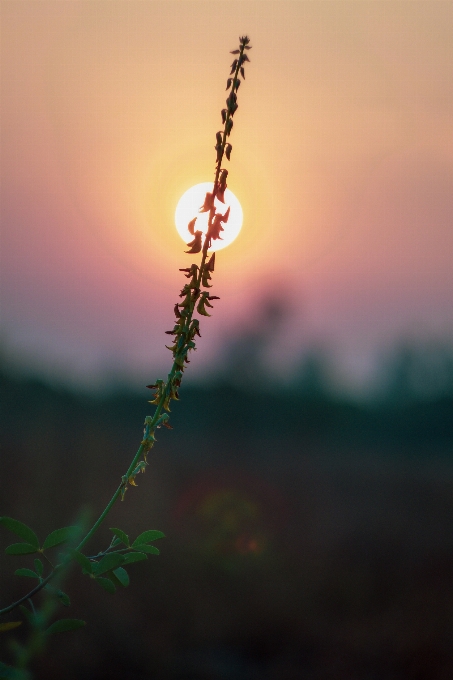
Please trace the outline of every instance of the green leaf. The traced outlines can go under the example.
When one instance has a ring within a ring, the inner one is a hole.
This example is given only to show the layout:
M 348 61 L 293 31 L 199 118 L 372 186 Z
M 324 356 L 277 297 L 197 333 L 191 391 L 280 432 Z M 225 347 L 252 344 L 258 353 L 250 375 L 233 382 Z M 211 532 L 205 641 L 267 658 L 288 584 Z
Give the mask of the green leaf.
M 15 575 L 20 576 L 34 578 L 39 579 L 39 578 L 38 574 L 31 570 L 27 568 L 20 568 L 22 569 L 17 569 L 14 573 Z
M 127 587 L 129 585 L 130 581 L 129 576 L 126 570 L 122 567 L 118 567 L 117 569 L 113 570 L 113 572 L 112 572 L 116 578 L 123 587 Z
M 39 548 L 29 543 L 16 543 L 12 544 L 5 549 L 6 554 L 11 555 L 20 555 L 29 554 L 37 552 Z
M 129 542 L 129 538 L 127 534 L 121 530 L 117 528 L 110 528 L 110 532 L 111 530 L 115 536 L 128 547 L 130 546 Z
M 116 553 L 111 553 L 104 556 L 98 563 L 93 566 L 93 573 L 97 576 L 114 569 L 122 565 L 124 561 L 123 555 Z
M 163 532 L 156 530 L 147 530 L 138 536 L 135 540 L 131 546 L 135 548 L 138 545 L 140 545 L 148 543 L 164 537 L 166 536 Z
M 22 621 L 13 621 L 11 622 L 1 623 L 0 626 L 0 632 L 6 632 L 15 628 L 16 628 L 22 624 Z
M 108 592 L 112 594 L 114 594 L 116 589 L 114 584 L 110 579 L 102 577 L 96 577 L 96 582 L 97 582 Z
M 127 565 L 128 564 L 140 561 L 141 561 L 148 558 L 147 557 L 143 552 L 132 552 L 125 554 L 124 559 L 123 566 Z
M 28 543 L 39 549 L 39 541 L 35 533 L 28 526 L 17 520 L 15 520 L 9 517 L 4 516 L 0 518 L 0 523 Z
M 81 565 L 84 573 L 89 574 L 93 573 L 93 565 L 91 561 L 85 555 L 81 553 L 76 550 L 71 550 L 70 553 L 73 558 Z
M 69 607 L 70 605 L 70 599 L 68 595 L 62 591 L 58 589 L 57 596 L 60 601 L 65 607 Z
M 44 633 L 50 634 L 64 632 L 78 629 L 86 625 L 86 622 L 81 620 L 75 619 L 61 619 L 54 622 Z
M 43 550 L 59 545 L 71 539 L 78 527 L 73 526 L 69 526 L 59 529 L 55 530 L 48 535 L 45 540 L 43 546 Z
M 154 546 L 142 544 L 140 545 L 134 545 L 134 548 L 138 551 L 145 553 L 159 555 L 160 553 L 159 549 L 158 549 Z
M 40 560 L 36 558 L 34 561 L 34 563 L 35 569 L 39 577 L 42 577 L 43 573 L 43 564 Z

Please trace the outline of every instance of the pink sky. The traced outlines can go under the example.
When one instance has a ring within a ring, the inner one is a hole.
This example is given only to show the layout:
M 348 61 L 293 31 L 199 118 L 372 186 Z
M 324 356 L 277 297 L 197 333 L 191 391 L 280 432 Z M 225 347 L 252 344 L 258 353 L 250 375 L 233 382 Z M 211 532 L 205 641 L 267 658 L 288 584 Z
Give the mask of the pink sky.
M 213 178 L 214 146 L 231 56 L 240 34 L 250 34 L 253 47 L 235 118 L 229 186 L 242 202 L 245 220 L 238 241 L 218 254 L 213 291 L 221 297 L 211 318 L 203 322 L 203 340 L 190 368 L 195 376 L 211 366 L 222 336 L 238 329 L 261 296 L 270 291 L 290 303 L 292 312 L 274 353 L 276 364 L 285 367 L 308 342 L 324 340 L 353 371 L 384 347 L 404 337 L 453 339 L 453 2 L 334 1 L 330 2 L 150 0 L 37 2 L 1 0 L 2 54 L 1 127 L 1 334 L 11 353 L 27 356 L 43 369 L 84 381 L 109 368 L 127 367 L 151 380 L 154 366 L 170 364 L 163 333 L 173 321 L 172 308 L 183 281 L 177 269 L 191 264 L 172 222 L 177 200 L 189 186 Z

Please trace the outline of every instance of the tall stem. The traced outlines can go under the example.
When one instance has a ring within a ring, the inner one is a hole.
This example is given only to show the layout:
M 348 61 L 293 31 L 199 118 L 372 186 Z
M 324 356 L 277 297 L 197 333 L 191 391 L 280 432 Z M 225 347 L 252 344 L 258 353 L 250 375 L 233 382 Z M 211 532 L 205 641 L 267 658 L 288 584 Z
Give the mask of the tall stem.
M 190 327 L 202 284 L 203 270 L 205 266 L 211 241 L 210 232 L 216 212 L 213 202 L 209 214 L 208 227 L 204 240 L 202 250 L 202 257 L 195 283 L 195 290 L 191 298 L 187 313 L 184 319 L 184 324 L 181 337 L 182 341 L 177 351 L 182 351 L 187 348 Z M 119 486 L 97 520 L 75 549 L 79 551 L 84 547 L 97 531 L 126 487 L 128 481 L 142 458 L 150 448 L 145 436 Z M 160 395 L 153 417 L 146 425 L 148 434 L 153 434 L 160 418 L 164 405 L 168 399 L 176 372 L 182 370 L 176 356 L 167 378 L 167 382 Z M 229 122 L 232 117 L 230 106 L 228 106 L 224 124 L 220 153 L 217 160 L 213 191 L 214 200 L 218 191 L 221 168 L 225 150 L 226 140 L 230 130 Z M 8 613 L 38 592 L 65 567 L 70 560 L 69 557 L 60 564 L 56 565 L 52 572 L 37 586 L 21 599 L 0 611 L 0 615 Z M 241 67 L 244 50 L 248 42 L 248 37 L 241 38 L 237 62 L 230 90 L 230 96 L 236 92 L 239 71 Z

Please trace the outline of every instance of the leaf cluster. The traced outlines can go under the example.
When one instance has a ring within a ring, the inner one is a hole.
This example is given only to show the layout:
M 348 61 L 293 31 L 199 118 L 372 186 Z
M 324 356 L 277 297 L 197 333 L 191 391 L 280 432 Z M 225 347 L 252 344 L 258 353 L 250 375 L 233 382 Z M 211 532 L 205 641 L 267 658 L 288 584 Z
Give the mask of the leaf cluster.
M 142 532 L 132 543 L 125 532 L 117 528 L 112 528 L 113 538 L 108 548 L 97 555 L 90 557 L 73 548 L 69 548 L 66 552 L 59 556 L 60 561 L 55 567 L 45 552 L 70 541 L 77 535 L 77 527 L 70 526 L 55 530 L 48 535 L 41 546 L 38 537 L 31 528 L 18 520 L 5 516 L 0 518 L 0 524 L 24 540 L 20 543 L 15 543 L 7 547 L 5 551 L 8 555 L 19 556 L 40 553 L 52 570 L 46 577 L 44 565 L 40 558 L 35 558 L 33 563 L 34 569 L 23 567 L 17 569 L 14 575 L 37 580 L 37 587 L 19 602 L 27 600 L 36 591 L 45 588 L 47 592 L 56 597 L 60 604 L 66 607 L 70 606 L 70 597 L 60 589 L 52 586 L 47 582 L 53 574 L 58 571 L 72 559 L 82 567 L 82 573 L 93 579 L 109 593 L 114 593 L 117 587 L 127 587 L 131 581 L 125 567 L 135 562 L 146 560 L 148 555 L 159 555 L 161 551 L 151 543 L 164 537 L 163 531 L 149 530 Z M 84 622 L 76 619 L 59 619 L 47 628 L 43 629 L 44 621 L 35 612 L 34 608 L 30 609 L 18 603 L 25 618 L 33 627 L 42 629 L 45 634 L 74 630 L 84 625 Z M 20 626 L 23 621 L 12 621 L 0 625 L 0 632 L 6 632 Z

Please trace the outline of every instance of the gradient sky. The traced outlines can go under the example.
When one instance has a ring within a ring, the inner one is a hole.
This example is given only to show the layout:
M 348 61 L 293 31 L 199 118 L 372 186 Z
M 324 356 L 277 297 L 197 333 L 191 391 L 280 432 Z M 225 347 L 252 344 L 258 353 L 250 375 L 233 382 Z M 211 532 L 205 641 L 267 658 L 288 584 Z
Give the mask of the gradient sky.
M 259 299 L 269 294 L 289 306 L 290 312 L 273 357 L 284 368 L 308 342 L 327 342 L 351 373 L 358 372 L 375 352 L 402 338 L 453 338 L 453 1 L 296 1 L 86 0 L 32 1 L 1 0 L 2 85 L 1 94 L 1 334 L 9 352 L 36 362 L 42 369 L 84 380 L 108 369 L 142 371 L 145 381 L 155 377 L 152 367 L 170 363 L 163 332 L 172 326 L 172 309 L 183 281 L 177 269 L 191 264 L 172 222 L 177 200 L 189 186 L 213 178 L 215 133 L 219 129 L 232 50 L 241 34 L 249 34 L 253 45 L 235 119 L 229 186 L 242 202 L 245 227 L 235 243 L 218 254 L 213 290 L 221 297 L 211 318 L 203 322 L 203 339 L 190 367 L 199 376 L 214 362 L 221 338 L 255 317 Z

